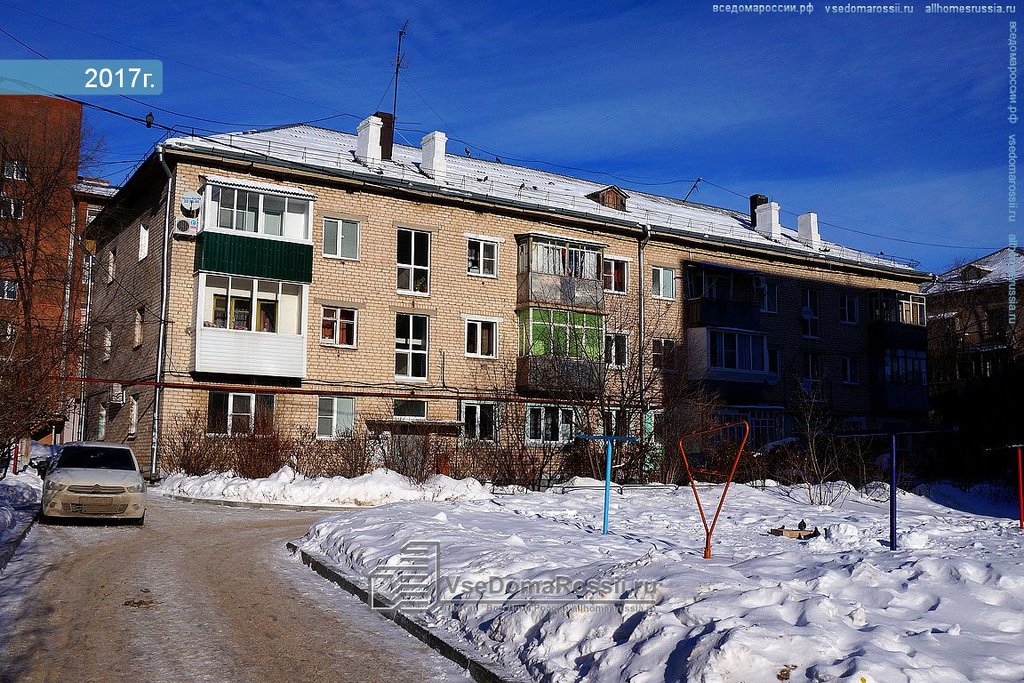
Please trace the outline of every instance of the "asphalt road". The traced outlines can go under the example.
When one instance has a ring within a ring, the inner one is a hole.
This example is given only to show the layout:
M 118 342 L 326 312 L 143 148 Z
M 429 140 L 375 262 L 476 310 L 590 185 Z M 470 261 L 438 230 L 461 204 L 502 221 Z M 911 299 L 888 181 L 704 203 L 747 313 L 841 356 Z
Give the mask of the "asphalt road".
M 283 549 L 286 541 L 299 537 L 322 513 L 249 510 L 182 503 L 150 495 L 145 527 L 35 525 L 0 579 L 0 681 L 388 681 L 467 681 L 461 670 L 351 596 L 312 573 Z

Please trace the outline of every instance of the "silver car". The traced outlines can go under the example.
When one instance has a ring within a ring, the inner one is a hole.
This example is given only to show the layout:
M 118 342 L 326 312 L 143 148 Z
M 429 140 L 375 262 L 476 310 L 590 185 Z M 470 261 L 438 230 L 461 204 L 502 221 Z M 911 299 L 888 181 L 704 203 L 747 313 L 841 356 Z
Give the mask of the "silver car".
M 55 459 L 45 466 L 40 518 L 43 522 L 58 518 L 105 518 L 131 521 L 140 525 L 144 522 L 146 485 L 133 451 L 127 446 L 102 442 L 76 442 L 63 445 Z

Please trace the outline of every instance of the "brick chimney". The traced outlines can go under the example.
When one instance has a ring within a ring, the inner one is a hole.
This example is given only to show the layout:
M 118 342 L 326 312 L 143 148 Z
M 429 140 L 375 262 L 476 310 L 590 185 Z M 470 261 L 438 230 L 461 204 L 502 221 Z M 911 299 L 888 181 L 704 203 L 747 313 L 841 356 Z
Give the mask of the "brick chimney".
M 805 244 L 815 249 L 819 247 L 821 242 L 818 226 L 818 218 L 816 213 L 812 212 L 808 212 L 798 217 L 798 232 L 799 240 Z
M 380 135 L 381 157 L 384 160 L 392 160 L 393 151 L 395 122 L 394 116 L 391 113 L 378 111 L 373 115 L 382 120 L 382 126 Z
M 446 169 L 446 145 L 447 137 L 443 132 L 435 131 L 424 136 L 421 142 L 422 158 L 420 168 L 426 175 L 440 182 L 445 181 Z
M 750 211 L 749 215 L 750 217 L 751 227 L 757 227 L 757 219 L 756 210 L 758 206 L 769 203 L 769 199 L 767 196 L 760 194 L 754 194 L 749 197 L 750 205 Z
M 382 120 L 376 116 L 370 116 L 361 122 L 357 128 L 357 139 L 356 158 L 370 168 L 379 168 L 381 161 L 381 131 L 383 124 Z
M 781 225 L 779 221 L 779 204 L 774 202 L 767 203 L 758 205 L 755 210 L 755 227 L 758 232 L 774 240 L 781 239 Z

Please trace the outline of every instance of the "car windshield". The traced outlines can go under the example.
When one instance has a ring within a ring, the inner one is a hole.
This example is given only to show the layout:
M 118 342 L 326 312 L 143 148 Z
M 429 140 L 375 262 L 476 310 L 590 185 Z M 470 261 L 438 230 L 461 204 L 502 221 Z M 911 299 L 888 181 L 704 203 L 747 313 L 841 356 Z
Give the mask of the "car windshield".
M 123 448 L 93 447 L 86 446 L 69 446 L 61 450 L 57 468 L 77 468 L 127 470 L 136 470 L 131 451 Z

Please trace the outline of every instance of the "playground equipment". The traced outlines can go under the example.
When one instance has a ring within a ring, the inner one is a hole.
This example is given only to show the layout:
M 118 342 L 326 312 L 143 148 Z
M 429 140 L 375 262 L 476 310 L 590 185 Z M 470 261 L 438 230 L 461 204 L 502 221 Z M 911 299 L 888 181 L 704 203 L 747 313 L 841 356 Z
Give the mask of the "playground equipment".
M 606 461 L 604 505 L 602 535 L 606 535 L 608 531 L 608 525 L 610 498 L 610 488 L 613 448 L 613 442 L 617 441 L 630 442 L 637 442 L 640 440 L 635 437 L 577 434 L 577 438 L 588 440 L 603 440 L 606 444 Z
M 695 497 L 700 515 L 706 534 L 706 540 L 704 554 L 704 559 L 711 559 L 711 538 L 718 520 L 727 494 L 750 433 L 750 427 L 747 421 L 742 420 L 693 431 L 682 435 L 679 440 L 678 445 L 682 457 L 689 481 Z M 718 472 L 712 472 L 726 477 L 725 487 L 720 498 L 713 520 L 709 526 L 699 495 L 691 466 L 683 443 L 685 439 L 723 431 L 743 425 L 743 435 L 730 469 L 728 473 Z

